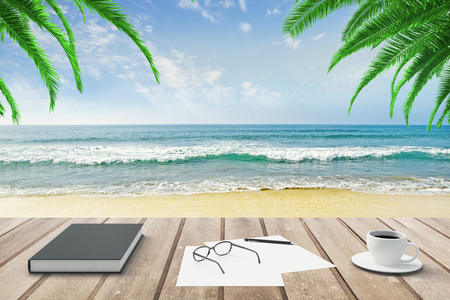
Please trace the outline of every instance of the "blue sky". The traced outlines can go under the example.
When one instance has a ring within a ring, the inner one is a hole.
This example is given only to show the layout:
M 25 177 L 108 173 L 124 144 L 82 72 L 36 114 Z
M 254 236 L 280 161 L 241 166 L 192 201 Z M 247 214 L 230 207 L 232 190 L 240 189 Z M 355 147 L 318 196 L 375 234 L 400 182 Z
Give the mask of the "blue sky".
M 161 84 L 157 84 L 143 55 L 127 36 L 96 15 L 87 14 L 87 26 L 83 23 L 80 13 L 71 2 L 61 2 L 75 32 L 84 88 L 82 95 L 77 91 L 68 61 L 58 43 L 46 33 L 34 28 L 40 42 L 49 54 L 62 78 L 56 109 L 49 114 L 49 95 L 33 63 L 18 46 L 7 39 L 0 46 L 0 75 L 6 82 L 20 106 L 23 124 L 335 124 L 404 124 L 401 112 L 402 102 L 410 88 L 406 85 L 398 97 L 393 120 L 389 119 L 389 95 L 392 72 L 381 75 L 360 93 L 349 117 L 346 112 L 354 90 L 376 51 L 365 50 L 344 59 L 327 76 L 327 68 L 333 54 L 340 47 L 340 32 L 356 7 L 350 7 L 336 12 L 313 26 L 304 34 L 294 40 L 286 39 L 281 32 L 283 18 L 294 4 L 294 0 L 197 0 L 194 4 L 187 0 L 118 0 L 131 17 L 131 21 L 141 32 L 161 74 Z M 410 117 L 410 124 L 426 124 L 433 107 L 437 89 L 437 81 L 433 81 L 419 94 Z M 12 124 L 6 100 L 1 98 L 8 112 L 0 121 L 1 125 Z

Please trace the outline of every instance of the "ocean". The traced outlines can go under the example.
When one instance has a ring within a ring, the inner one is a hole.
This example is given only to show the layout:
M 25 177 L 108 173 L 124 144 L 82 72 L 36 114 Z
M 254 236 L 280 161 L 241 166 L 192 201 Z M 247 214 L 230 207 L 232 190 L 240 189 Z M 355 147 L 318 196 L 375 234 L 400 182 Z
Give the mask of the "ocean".
M 376 126 L 354 125 L 142 125 L 22 126 L 0 126 L 0 197 L 56 195 L 122 196 L 213 193 L 236 191 L 255 191 L 269 189 L 310 188 L 335 188 L 370 193 L 444 195 L 450 195 L 450 125 L 428 133 L 425 126 Z

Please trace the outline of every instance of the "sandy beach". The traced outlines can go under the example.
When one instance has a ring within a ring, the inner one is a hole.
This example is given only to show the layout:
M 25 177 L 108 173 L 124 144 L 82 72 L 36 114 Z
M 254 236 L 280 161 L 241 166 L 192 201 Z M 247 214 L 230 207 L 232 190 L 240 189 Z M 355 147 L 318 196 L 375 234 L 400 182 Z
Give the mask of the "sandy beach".
M 401 195 L 371 194 L 338 189 L 292 189 L 290 190 L 267 190 L 255 192 L 212 193 L 189 195 L 142 196 L 130 197 L 104 197 L 84 195 L 12 197 L 0 197 L 0 217 L 5 218 L 36 217 L 442 217 L 450 217 L 450 195 L 435 196 L 417 195 Z

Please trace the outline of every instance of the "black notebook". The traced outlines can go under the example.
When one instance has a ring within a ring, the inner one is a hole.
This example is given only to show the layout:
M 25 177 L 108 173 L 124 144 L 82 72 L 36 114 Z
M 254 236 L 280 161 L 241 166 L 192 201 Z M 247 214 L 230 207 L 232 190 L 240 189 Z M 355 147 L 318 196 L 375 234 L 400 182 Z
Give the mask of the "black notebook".
M 37 272 L 121 272 L 124 266 L 141 237 L 143 224 L 72 224 L 32 257 L 28 260 L 28 268 L 30 273 Z

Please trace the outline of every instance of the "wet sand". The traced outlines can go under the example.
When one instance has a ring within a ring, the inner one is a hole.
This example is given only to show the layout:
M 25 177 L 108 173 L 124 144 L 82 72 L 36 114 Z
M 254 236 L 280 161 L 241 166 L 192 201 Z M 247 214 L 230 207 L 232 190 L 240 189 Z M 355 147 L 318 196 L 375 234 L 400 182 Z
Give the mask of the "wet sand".
M 371 194 L 334 189 L 295 189 L 291 190 L 272 190 L 253 192 L 212 193 L 208 194 L 121 197 L 106 197 L 83 195 L 15 197 L 0 197 L 0 217 L 5 218 L 12 217 L 16 218 L 21 217 L 442 217 L 450 217 L 450 195 L 436 196 Z

